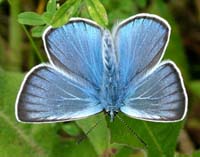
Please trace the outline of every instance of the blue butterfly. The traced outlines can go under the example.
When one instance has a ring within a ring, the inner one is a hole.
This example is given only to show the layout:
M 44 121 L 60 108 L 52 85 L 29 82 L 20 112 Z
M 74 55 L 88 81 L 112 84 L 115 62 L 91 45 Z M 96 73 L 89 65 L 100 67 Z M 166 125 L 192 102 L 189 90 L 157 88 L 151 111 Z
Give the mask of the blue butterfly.
M 187 111 L 187 96 L 180 72 L 176 66 L 172 61 L 161 61 L 170 37 L 170 26 L 165 20 L 155 15 L 147 14 L 139 14 L 123 21 L 114 27 L 112 33 L 108 30 L 103 28 L 94 22 L 83 18 L 72 18 L 68 23 L 61 27 L 57 28 L 47 28 L 43 35 L 43 39 L 44 45 L 50 64 L 41 64 L 34 67 L 25 77 L 18 94 L 16 101 L 16 117 L 18 121 L 25 122 L 49 122 L 70 121 L 85 118 L 103 111 L 108 113 L 112 121 L 117 113 L 120 111 L 133 118 L 157 122 L 171 122 L 183 120 Z

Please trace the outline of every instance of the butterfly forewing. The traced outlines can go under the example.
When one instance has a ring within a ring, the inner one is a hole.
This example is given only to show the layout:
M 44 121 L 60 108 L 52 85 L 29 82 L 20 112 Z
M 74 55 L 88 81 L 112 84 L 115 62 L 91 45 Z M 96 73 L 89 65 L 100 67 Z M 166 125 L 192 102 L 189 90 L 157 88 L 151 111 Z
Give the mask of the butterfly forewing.
M 93 22 L 91 21 L 79 18 L 70 20 L 66 25 L 55 29 L 50 28 L 45 31 L 43 38 L 47 53 L 50 60 L 53 64 L 65 71 L 70 71 L 89 81 L 94 85 L 99 88 L 102 82 L 103 71 L 102 56 L 102 37 L 103 33 L 101 28 Z
M 135 82 L 144 75 L 149 70 L 158 63 L 162 56 L 164 52 L 165 47 L 169 37 L 170 29 L 167 23 L 158 19 L 154 16 L 147 16 L 146 14 L 142 14 L 130 18 L 117 25 L 114 31 L 114 39 L 118 58 L 119 68 L 119 82 L 121 87 L 128 85 L 130 81 L 134 80 Z

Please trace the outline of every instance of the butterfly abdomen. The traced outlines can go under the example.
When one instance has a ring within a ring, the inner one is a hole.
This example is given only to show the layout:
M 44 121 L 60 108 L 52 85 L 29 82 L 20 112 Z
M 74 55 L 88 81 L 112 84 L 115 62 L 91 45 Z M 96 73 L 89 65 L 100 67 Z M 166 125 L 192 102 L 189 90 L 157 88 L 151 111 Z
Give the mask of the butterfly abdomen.
M 113 113 L 118 111 L 119 107 L 118 103 L 119 101 L 118 93 L 117 78 L 117 67 L 114 47 L 112 37 L 109 31 L 107 30 L 105 30 L 102 43 L 103 57 L 104 68 L 104 72 L 103 85 L 101 91 L 101 103 L 106 111 L 110 113 L 111 119 L 113 114 Z

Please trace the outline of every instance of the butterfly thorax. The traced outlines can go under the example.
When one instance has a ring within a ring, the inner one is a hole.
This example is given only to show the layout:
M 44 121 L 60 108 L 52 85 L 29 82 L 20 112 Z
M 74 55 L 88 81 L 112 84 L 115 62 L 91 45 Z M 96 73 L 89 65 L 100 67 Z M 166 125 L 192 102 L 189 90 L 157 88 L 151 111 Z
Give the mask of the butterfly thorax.
M 104 71 L 103 86 L 101 90 L 101 103 L 103 106 L 106 112 L 108 112 L 112 121 L 114 117 L 115 113 L 117 113 L 119 109 L 120 105 L 120 99 L 119 101 L 117 81 L 118 80 L 117 69 L 116 59 L 114 53 L 115 53 L 113 43 L 113 41 L 109 31 L 106 30 L 104 33 L 103 39 L 103 46 L 102 44 L 103 53 Z

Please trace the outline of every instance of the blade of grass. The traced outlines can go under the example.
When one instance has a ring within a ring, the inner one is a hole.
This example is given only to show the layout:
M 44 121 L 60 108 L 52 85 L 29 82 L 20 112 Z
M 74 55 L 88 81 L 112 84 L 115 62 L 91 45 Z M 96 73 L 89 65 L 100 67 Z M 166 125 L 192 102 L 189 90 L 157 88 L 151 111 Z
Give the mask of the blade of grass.
M 36 53 L 36 54 L 41 62 L 45 62 L 44 61 L 42 57 L 40 52 L 39 51 L 39 50 L 36 45 L 33 39 L 28 31 L 24 25 L 21 25 L 28 38 L 31 43 L 32 46 Z
M 19 69 L 21 65 L 21 58 L 22 60 L 21 53 L 21 46 L 20 46 L 22 42 L 22 38 L 21 31 L 19 24 L 17 21 L 17 15 L 19 14 L 20 10 L 20 1 L 18 0 L 11 0 L 9 1 L 10 7 L 10 11 L 9 28 L 9 46 L 10 50 L 9 52 L 10 54 L 6 57 L 9 57 L 5 60 L 7 60 L 6 66 L 14 70 L 19 70 Z

